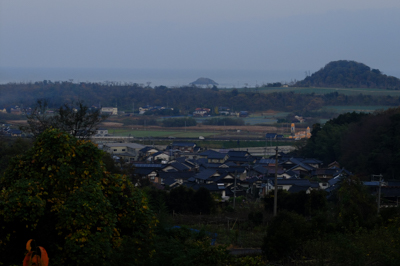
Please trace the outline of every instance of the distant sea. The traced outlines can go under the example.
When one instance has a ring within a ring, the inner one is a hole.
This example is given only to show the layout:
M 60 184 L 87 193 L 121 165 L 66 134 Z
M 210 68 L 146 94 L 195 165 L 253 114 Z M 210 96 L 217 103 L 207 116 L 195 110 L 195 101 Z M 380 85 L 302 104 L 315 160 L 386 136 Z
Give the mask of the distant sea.
M 149 81 L 151 87 L 163 85 L 169 87 L 177 87 L 187 85 L 192 82 L 201 77 L 209 78 L 218 83 L 218 88 L 241 88 L 245 86 L 252 87 L 268 83 L 279 82 L 289 82 L 293 80 L 300 80 L 304 78 L 304 71 L 292 70 L 195 70 L 191 70 L 187 69 L 183 70 L 167 69 L 169 70 L 155 69 L 111 69 L 67 68 L 0 68 L 0 84 L 26 82 L 34 82 L 46 80 L 57 81 L 68 81 L 72 80 L 73 83 L 86 82 L 107 82 L 136 83 L 146 85 Z

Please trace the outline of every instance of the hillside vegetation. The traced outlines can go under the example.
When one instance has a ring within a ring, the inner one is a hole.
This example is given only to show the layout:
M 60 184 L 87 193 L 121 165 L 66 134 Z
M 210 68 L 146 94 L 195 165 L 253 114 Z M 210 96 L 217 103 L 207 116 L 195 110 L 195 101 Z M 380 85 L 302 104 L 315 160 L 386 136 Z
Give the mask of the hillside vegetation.
M 48 100 L 49 108 L 58 108 L 66 102 L 83 100 L 89 106 L 95 105 L 108 106 L 118 106 L 118 110 L 130 111 L 134 108 L 137 113 L 138 107 L 147 105 L 172 107 L 180 110 L 182 114 L 191 114 L 197 107 L 213 109 L 223 105 L 234 111 L 240 111 L 245 110 L 251 112 L 270 110 L 289 112 L 294 112 L 298 115 L 310 116 L 309 112 L 318 110 L 324 106 L 329 105 L 341 106 L 348 105 L 363 105 L 396 106 L 400 103 L 399 96 L 379 96 L 373 97 L 360 92 L 356 95 L 346 95 L 335 92 L 319 95 L 311 93 L 303 94 L 288 91 L 283 92 L 261 93 L 256 90 L 242 91 L 234 90 L 215 90 L 208 88 L 202 89 L 195 87 L 168 88 L 164 86 L 160 86 L 153 88 L 140 86 L 136 84 L 122 84 L 90 83 L 55 82 L 45 81 L 41 82 L 16 84 L 12 83 L 0 85 L 0 108 L 6 108 L 9 113 L 11 107 L 16 105 L 29 108 L 39 98 Z
M 392 76 L 387 76 L 377 69 L 372 69 L 367 65 L 353 61 L 340 60 L 338 61 L 333 61 L 329 63 L 323 68 L 309 76 L 308 76 L 303 80 L 298 82 L 293 86 L 298 87 L 325 87 L 348 88 L 370 88 L 391 89 L 400 90 L 400 79 Z
M 298 151 L 300 156 L 320 159 L 326 163 L 337 161 L 343 166 L 351 171 L 368 180 L 371 174 L 382 174 L 387 179 L 399 179 L 397 174 L 400 169 L 398 162 L 400 157 L 399 146 L 400 148 L 400 107 L 370 114 L 360 113 L 349 113 L 343 114 L 334 119 L 328 121 L 325 125 L 315 124 L 312 130 L 312 137 L 306 141 L 306 145 Z

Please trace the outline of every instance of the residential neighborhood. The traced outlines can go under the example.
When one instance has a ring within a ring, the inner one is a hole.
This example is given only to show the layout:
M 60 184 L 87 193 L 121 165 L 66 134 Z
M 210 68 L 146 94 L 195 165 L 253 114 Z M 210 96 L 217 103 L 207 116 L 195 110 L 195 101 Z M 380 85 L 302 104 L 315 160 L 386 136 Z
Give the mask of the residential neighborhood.
M 254 199 L 264 197 L 275 189 L 274 179 L 276 173 L 278 188 L 291 193 L 304 191 L 308 194 L 314 190 L 326 190 L 328 198 L 338 187 L 338 183 L 342 180 L 353 175 L 350 171 L 343 168 L 336 162 L 325 165 L 319 160 L 312 158 L 300 158 L 291 156 L 283 152 L 279 152 L 277 158 L 277 167 L 275 156 L 268 158 L 253 155 L 244 150 L 223 150 L 203 149 L 192 142 L 173 142 L 162 150 L 156 147 L 146 146 L 135 143 L 109 143 L 102 146 L 103 150 L 111 154 L 115 160 L 130 164 L 134 171 L 135 176 L 140 179 L 148 179 L 157 189 L 168 190 L 180 186 L 191 188 L 195 191 L 202 187 L 207 189 L 221 201 L 229 200 L 236 192 L 236 196 L 246 196 Z M 400 194 L 400 184 L 391 182 L 382 183 L 382 196 L 393 199 L 396 203 Z M 365 182 L 366 186 L 371 190 L 371 194 L 377 194 L 378 182 Z M 140 182 L 135 185 L 140 186 Z
M 55 1 L 0 1 L 0 255 L 0 265 L 46 266 L 61 265 L 138 266 L 400 266 L 400 35 L 396 33 L 400 25 L 400 1 Z

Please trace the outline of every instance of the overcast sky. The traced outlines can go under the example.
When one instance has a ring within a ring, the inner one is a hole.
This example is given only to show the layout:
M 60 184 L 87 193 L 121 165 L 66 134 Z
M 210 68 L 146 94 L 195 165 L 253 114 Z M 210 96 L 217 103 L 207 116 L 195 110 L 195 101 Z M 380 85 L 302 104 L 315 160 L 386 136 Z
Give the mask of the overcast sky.
M 400 0 L 394 0 L 244 0 L 240 1 L 232 0 L 112 0 L 0 0 L 0 67 L 59 67 L 177 69 L 309 70 L 314 72 L 331 61 L 343 59 L 361 62 L 387 73 L 393 70 L 400 71 Z

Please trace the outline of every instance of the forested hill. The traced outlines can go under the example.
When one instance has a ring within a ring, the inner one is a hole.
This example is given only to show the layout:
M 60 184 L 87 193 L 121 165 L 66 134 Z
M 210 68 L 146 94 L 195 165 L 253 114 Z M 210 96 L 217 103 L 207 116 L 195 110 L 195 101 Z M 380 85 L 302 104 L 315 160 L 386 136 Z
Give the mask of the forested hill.
M 325 87 L 348 88 L 368 88 L 391 89 L 400 89 L 400 79 L 383 74 L 377 69 L 372 69 L 367 65 L 353 61 L 340 60 L 338 61 L 334 61 L 329 63 L 323 68 L 302 80 L 297 82 L 294 86 L 299 87 Z
M 241 91 L 236 89 L 230 90 L 221 90 L 210 88 L 201 89 L 191 86 L 176 88 L 168 88 L 164 86 L 160 86 L 153 88 L 141 86 L 137 84 L 95 83 L 53 82 L 46 80 L 42 82 L 28 83 L 18 83 L 0 84 L 0 109 L 6 108 L 9 113 L 14 105 L 26 107 L 32 106 L 37 99 L 48 99 L 49 108 L 57 108 L 67 102 L 82 100 L 88 105 L 117 106 L 119 110 L 128 111 L 147 105 L 172 107 L 180 110 L 182 114 L 191 114 L 197 107 L 214 109 L 219 106 L 226 106 L 235 111 L 245 111 L 256 112 L 272 109 L 278 111 L 295 112 L 299 115 L 308 116 L 310 111 L 320 110 L 323 106 L 342 105 L 375 105 L 398 106 L 400 102 L 400 96 L 379 96 L 373 97 L 369 95 L 345 95 L 334 92 L 320 95 L 285 92 L 261 93 L 256 90 Z

